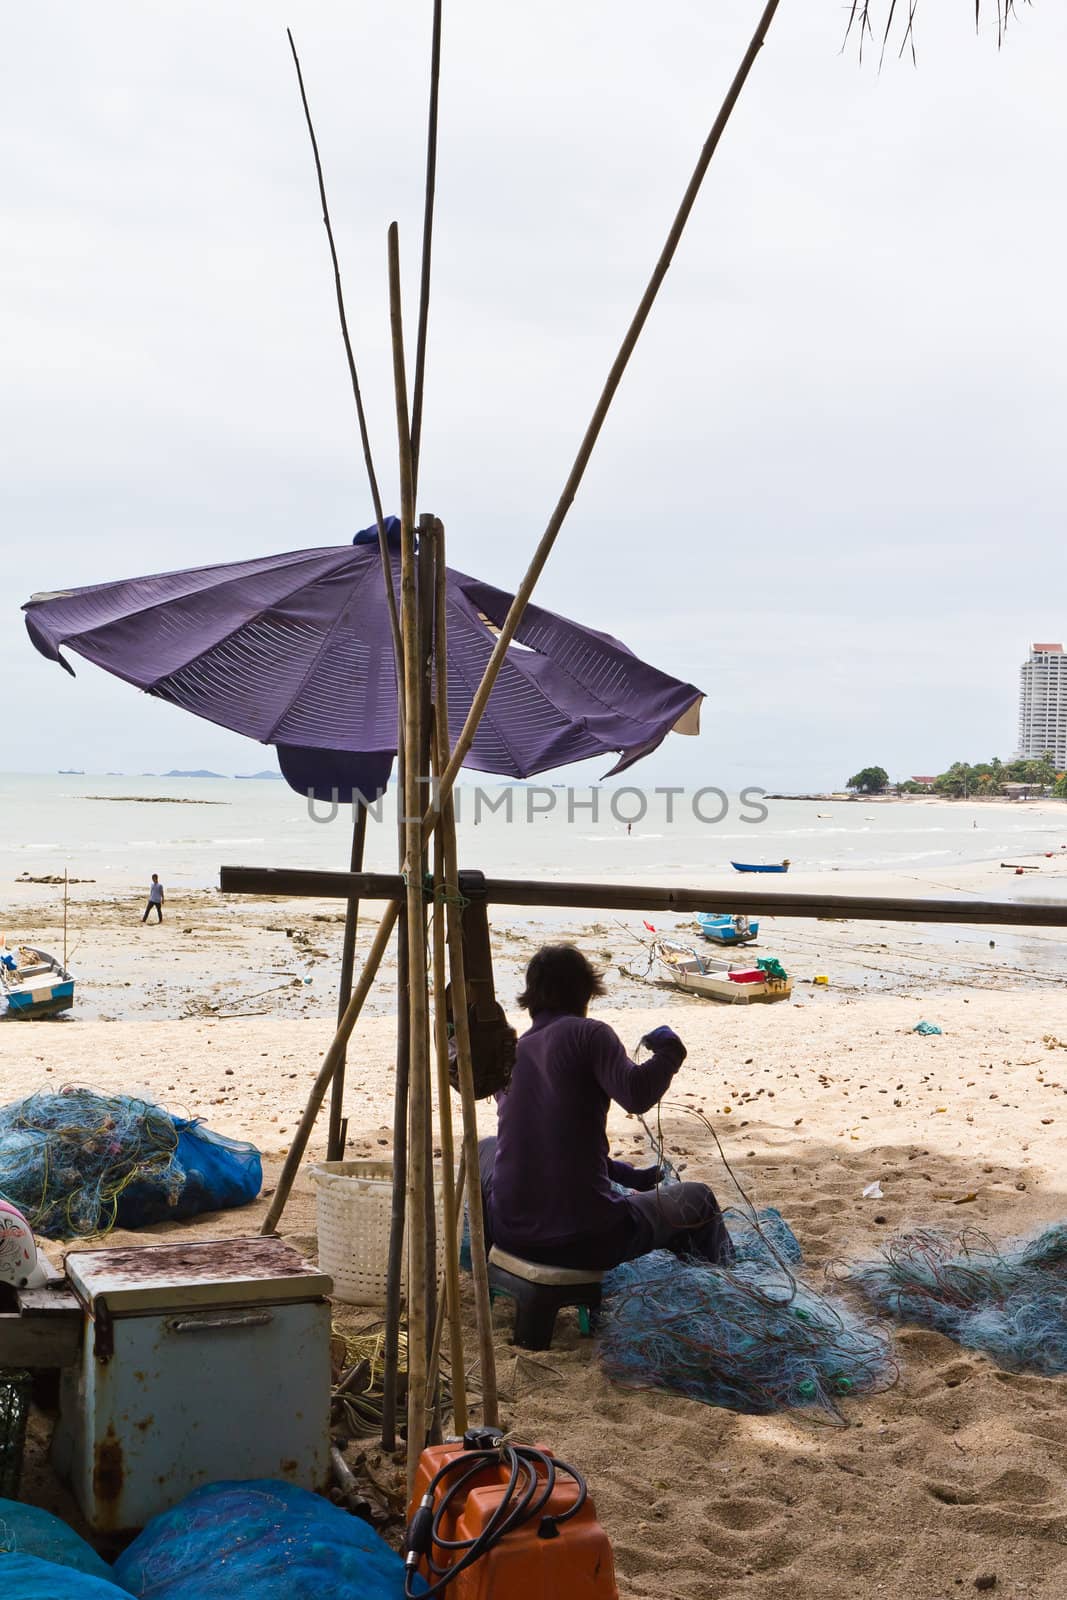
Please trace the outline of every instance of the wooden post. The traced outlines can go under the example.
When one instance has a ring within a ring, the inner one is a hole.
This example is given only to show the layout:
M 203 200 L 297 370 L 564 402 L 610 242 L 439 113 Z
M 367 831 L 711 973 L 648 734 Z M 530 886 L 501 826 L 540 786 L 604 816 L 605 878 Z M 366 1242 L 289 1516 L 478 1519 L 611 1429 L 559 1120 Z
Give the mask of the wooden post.
M 373 982 L 398 916 L 397 904 L 391 903 L 385 910 L 358 981 L 332 1042 L 327 1050 L 287 1154 L 272 1203 L 260 1230 L 263 1235 L 274 1233 L 286 1203 L 323 1100 Z
M 488 901 L 493 905 L 691 914 L 705 910 L 796 918 L 1062 928 L 1067 926 L 1067 901 L 980 900 L 971 897 L 943 898 L 829 894 L 820 891 L 782 892 L 777 890 L 512 879 L 490 878 L 481 885 Z M 354 888 L 347 874 L 305 870 L 222 866 L 219 885 L 224 893 L 289 897 L 346 898 Z M 367 898 L 402 900 L 405 890 L 399 874 L 361 874 L 357 886 Z
M 421 742 L 421 699 L 418 666 L 418 621 L 411 442 L 403 341 L 398 233 L 395 222 L 388 233 L 389 288 L 401 493 L 401 595 L 400 616 L 404 671 L 403 680 L 405 776 L 406 895 L 411 1074 L 409 1092 L 407 1212 L 408 1260 L 408 1294 L 407 1461 L 409 1489 L 412 1485 L 424 1442 L 427 1365 L 427 1242 L 424 1224 L 427 1184 L 431 1178 L 426 1165 L 426 1120 L 428 1116 L 428 1001 L 426 980 L 422 862 L 424 852 L 419 777 Z
M 337 1020 L 340 1025 L 351 994 L 359 911 L 359 897 L 354 895 L 347 900 L 342 953 Z M 345 1146 L 343 1110 L 346 1052 L 341 1057 L 332 1082 L 327 1160 L 336 1161 L 343 1159 Z M 362 870 L 366 834 L 367 812 L 362 800 L 353 793 L 353 831 L 350 860 L 352 873 Z

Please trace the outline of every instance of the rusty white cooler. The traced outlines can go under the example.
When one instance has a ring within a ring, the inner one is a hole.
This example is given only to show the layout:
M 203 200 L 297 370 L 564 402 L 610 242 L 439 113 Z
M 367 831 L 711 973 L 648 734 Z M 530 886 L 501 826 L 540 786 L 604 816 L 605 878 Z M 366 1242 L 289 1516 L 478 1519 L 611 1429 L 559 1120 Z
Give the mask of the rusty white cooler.
M 326 1487 L 329 1471 L 331 1281 L 280 1240 L 260 1237 L 76 1252 L 66 1258 L 68 1280 L 83 1306 L 84 1334 L 79 1364 L 64 1372 L 52 1462 L 70 1484 L 87 1521 L 100 1533 L 133 1531 L 204 1483 L 228 1479 L 277 1478 L 314 1490 Z

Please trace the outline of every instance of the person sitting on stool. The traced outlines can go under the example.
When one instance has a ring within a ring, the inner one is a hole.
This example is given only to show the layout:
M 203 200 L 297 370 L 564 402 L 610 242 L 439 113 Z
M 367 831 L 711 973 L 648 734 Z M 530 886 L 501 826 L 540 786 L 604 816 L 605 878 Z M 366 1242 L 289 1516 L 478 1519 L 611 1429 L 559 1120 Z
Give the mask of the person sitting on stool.
M 649 1060 L 635 1065 L 612 1028 L 586 1016 L 590 1000 L 605 993 L 601 978 L 575 946 L 545 946 L 531 959 L 519 1004 L 530 1013 L 531 1026 L 519 1041 L 510 1087 L 498 1096 L 498 1134 L 478 1144 L 488 1243 L 524 1259 L 554 1266 L 603 1270 L 661 1248 L 715 1263 L 732 1261 L 733 1252 L 718 1203 L 710 1187 L 693 1181 L 660 1186 L 660 1168 L 638 1170 L 610 1158 L 605 1122 L 612 1100 L 631 1113 L 645 1114 L 661 1099 L 686 1056 L 685 1045 L 669 1027 L 658 1027 L 641 1041 L 653 1051 Z M 631 1192 L 616 1192 L 613 1182 Z
M 150 886 L 147 903 L 141 920 L 142 924 L 147 922 L 150 911 L 154 908 L 157 913 L 157 920 L 160 924 L 163 919 L 164 889 L 158 878 L 157 874 L 153 873 Z

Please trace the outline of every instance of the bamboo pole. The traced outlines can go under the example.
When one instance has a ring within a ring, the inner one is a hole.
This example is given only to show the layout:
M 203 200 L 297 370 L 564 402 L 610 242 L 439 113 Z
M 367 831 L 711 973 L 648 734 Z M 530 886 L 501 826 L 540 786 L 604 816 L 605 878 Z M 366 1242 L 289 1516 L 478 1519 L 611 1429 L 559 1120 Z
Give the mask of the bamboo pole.
M 424 1221 L 428 1175 L 426 1164 L 429 1065 L 428 1054 L 428 1015 L 422 885 L 423 830 L 418 780 L 421 745 L 421 700 L 418 667 L 418 621 L 412 464 L 403 337 L 398 232 L 395 222 L 388 231 L 389 293 L 400 474 L 401 522 L 401 595 L 400 616 L 403 651 L 405 781 L 406 893 L 411 1075 L 409 1089 L 407 1210 L 408 1228 L 408 1293 L 407 1470 L 410 1490 L 423 1446 L 427 1367 L 427 1242 Z
M 413 483 L 413 497 L 417 496 L 419 461 L 420 457 L 431 273 L 433 223 L 437 157 L 438 117 L 442 20 L 442 0 L 434 0 L 432 33 L 426 164 L 419 306 L 411 420 Z
M 442 834 L 438 829 L 435 838 L 435 895 L 433 915 L 433 954 L 434 1010 L 439 1124 L 442 1159 L 444 1281 L 448 1312 L 454 1429 L 462 1436 L 467 1426 L 464 1337 L 461 1318 L 457 1188 L 463 1190 L 455 1175 L 455 1149 L 451 1106 L 446 995 L 446 962 L 447 948 L 445 900 L 447 882 Z M 438 777 L 446 761 L 448 752 L 446 570 L 443 524 L 434 523 L 435 568 L 434 643 L 435 657 L 434 690 L 434 767 Z M 431 1384 L 437 1366 L 431 1352 Z M 439 1304 L 437 1326 L 441 1323 Z
M 317 1116 L 339 1061 L 369 993 L 398 916 L 398 906 L 392 903 L 387 906 L 369 950 L 362 972 L 309 1094 L 306 1106 L 289 1148 L 272 1202 L 260 1232 L 266 1235 L 274 1233 L 287 1201 Z
M 416 579 L 419 630 L 418 687 L 420 710 L 420 737 L 419 776 L 429 782 L 433 763 L 433 656 L 436 613 L 436 543 L 434 535 L 436 518 L 424 513 L 419 519 Z M 429 1353 L 437 1303 L 436 1261 L 437 1257 L 437 1219 L 434 1178 L 432 1037 L 429 1019 L 429 971 L 427 977 L 426 1093 L 426 1114 L 423 1127 L 426 1174 L 423 1221 L 425 1232 L 427 1268 L 427 1360 Z M 425 885 L 428 873 L 428 830 L 423 830 L 419 868 L 420 879 Z M 424 959 L 428 961 L 430 932 L 425 909 L 421 925 Z M 434 1412 L 436 1429 L 438 1413 L 435 1405 Z M 421 813 L 421 799 L 416 809 Z
M 457 1298 L 453 1302 L 445 1256 L 445 1265 L 439 1277 L 437 1309 L 428 1363 L 428 1395 L 435 1397 L 436 1393 L 445 1318 L 452 1319 L 458 1317 L 459 1307 L 457 1274 Z M 450 1346 L 453 1432 L 461 1437 L 467 1430 L 469 1420 L 465 1368 L 455 1364 L 454 1346 Z M 461 1150 L 459 1167 L 455 1177 L 454 1203 L 457 1215 L 456 1230 L 453 1234 L 451 1248 L 458 1260 L 462 1211 L 466 1172 L 464 1156 Z
M 443 844 L 447 893 L 446 911 L 458 1077 L 462 1112 L 464 1160 L 471 1179 L 467 1184 L 473 1282 L 481 1379 L 483 1422 L 494 1427 L 499 1420 L 494 1347 L 487 1267 L 487 1257 L 478 1150 L 477 1105 L 474 1090 L 462 936 L 461 909 L 459 903 L 455 815 L 452 797 L 447 796 L 438 826 Z
M 297 75 L 300 94 L 314 159 L 320 199 L 333 269 L 337 304 L 341 331 L 355 404 L 363 454 L 379 536 L 379 546 L 397 668 L 399 675 L 399 624 L 392 580 L 392 570 L 385 530 L 383 508 L 373 461 L 366 418 L 346 313 L 339 263 L 327 199 L 323 170 L 300 63 L 291 30 L 286 30 Z
M 537 582 L 580 485 L 615 394 L 669 268 L 709 166 L 777 10 L 780 0 L 768 0 L 703 148 L 650 279 L 614 361 L 561 494 L 503 624 L 440 783 L 441 797 L 448 796 L 470 749 L 496 679 Z
M 341 1022 L 351 994 L 360 904 L 358 894 L 349 896 L 346 907 L 339 990 L 337 1021 Z M 327 1161 L 343 1160 L 345 1144 L 343 1108 L 346 1061 L 346 1050 L 340 1059 L 332 1081 L 327 1156 Z M 353 795 L 353 831 L 350 860 L 352 873 L 358 873 L 362 869 L 366 834 L 367 812 L 362 800 Z
M 394 1092 L 393 1135 L 393 1171 L 389 1241 L 386 1270 L 386 1295 L 383 1360 L 382 1446 L 391 1453 L 396 1447 L 396 1434 L 400 1323 L 401 1319 L 407 1182 L 408 1106 L 410 1075 L 410 1031 L 407 926 L 406 911 L 401 901 L 397 940 L 397 1057 Z M 398 786 L 398 816 L 403 814 L 402 789 Z

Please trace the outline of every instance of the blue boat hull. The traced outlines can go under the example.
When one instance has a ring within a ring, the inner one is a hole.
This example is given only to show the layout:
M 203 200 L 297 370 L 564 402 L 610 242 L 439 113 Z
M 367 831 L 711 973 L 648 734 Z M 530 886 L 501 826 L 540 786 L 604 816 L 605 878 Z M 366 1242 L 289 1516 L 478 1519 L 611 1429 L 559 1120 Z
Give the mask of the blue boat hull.
M 758 936 L 759 924 L 758 920 L 750 921 L 745 931 L 739 931 L 735 925 L 734 918 L 730 916 L 718 916 L 711 914 L 698 914 L 697 921 L 704 937 L 721 945 L 737 945 L 755 941 Z
M 5 995 L 8 1002 L 7 1014 L 8 1018 L 25 1020 L 52 1016 L 73 1007 L 74 980 L 58 980 L 47 988 L 24 992 L 15 991 Z
M 749 864 L 732 861 L 731 865 L 739 872 L 753 873 L 784 873 L 788 871 L 788 865 L 784 863 L 778 864 Z

